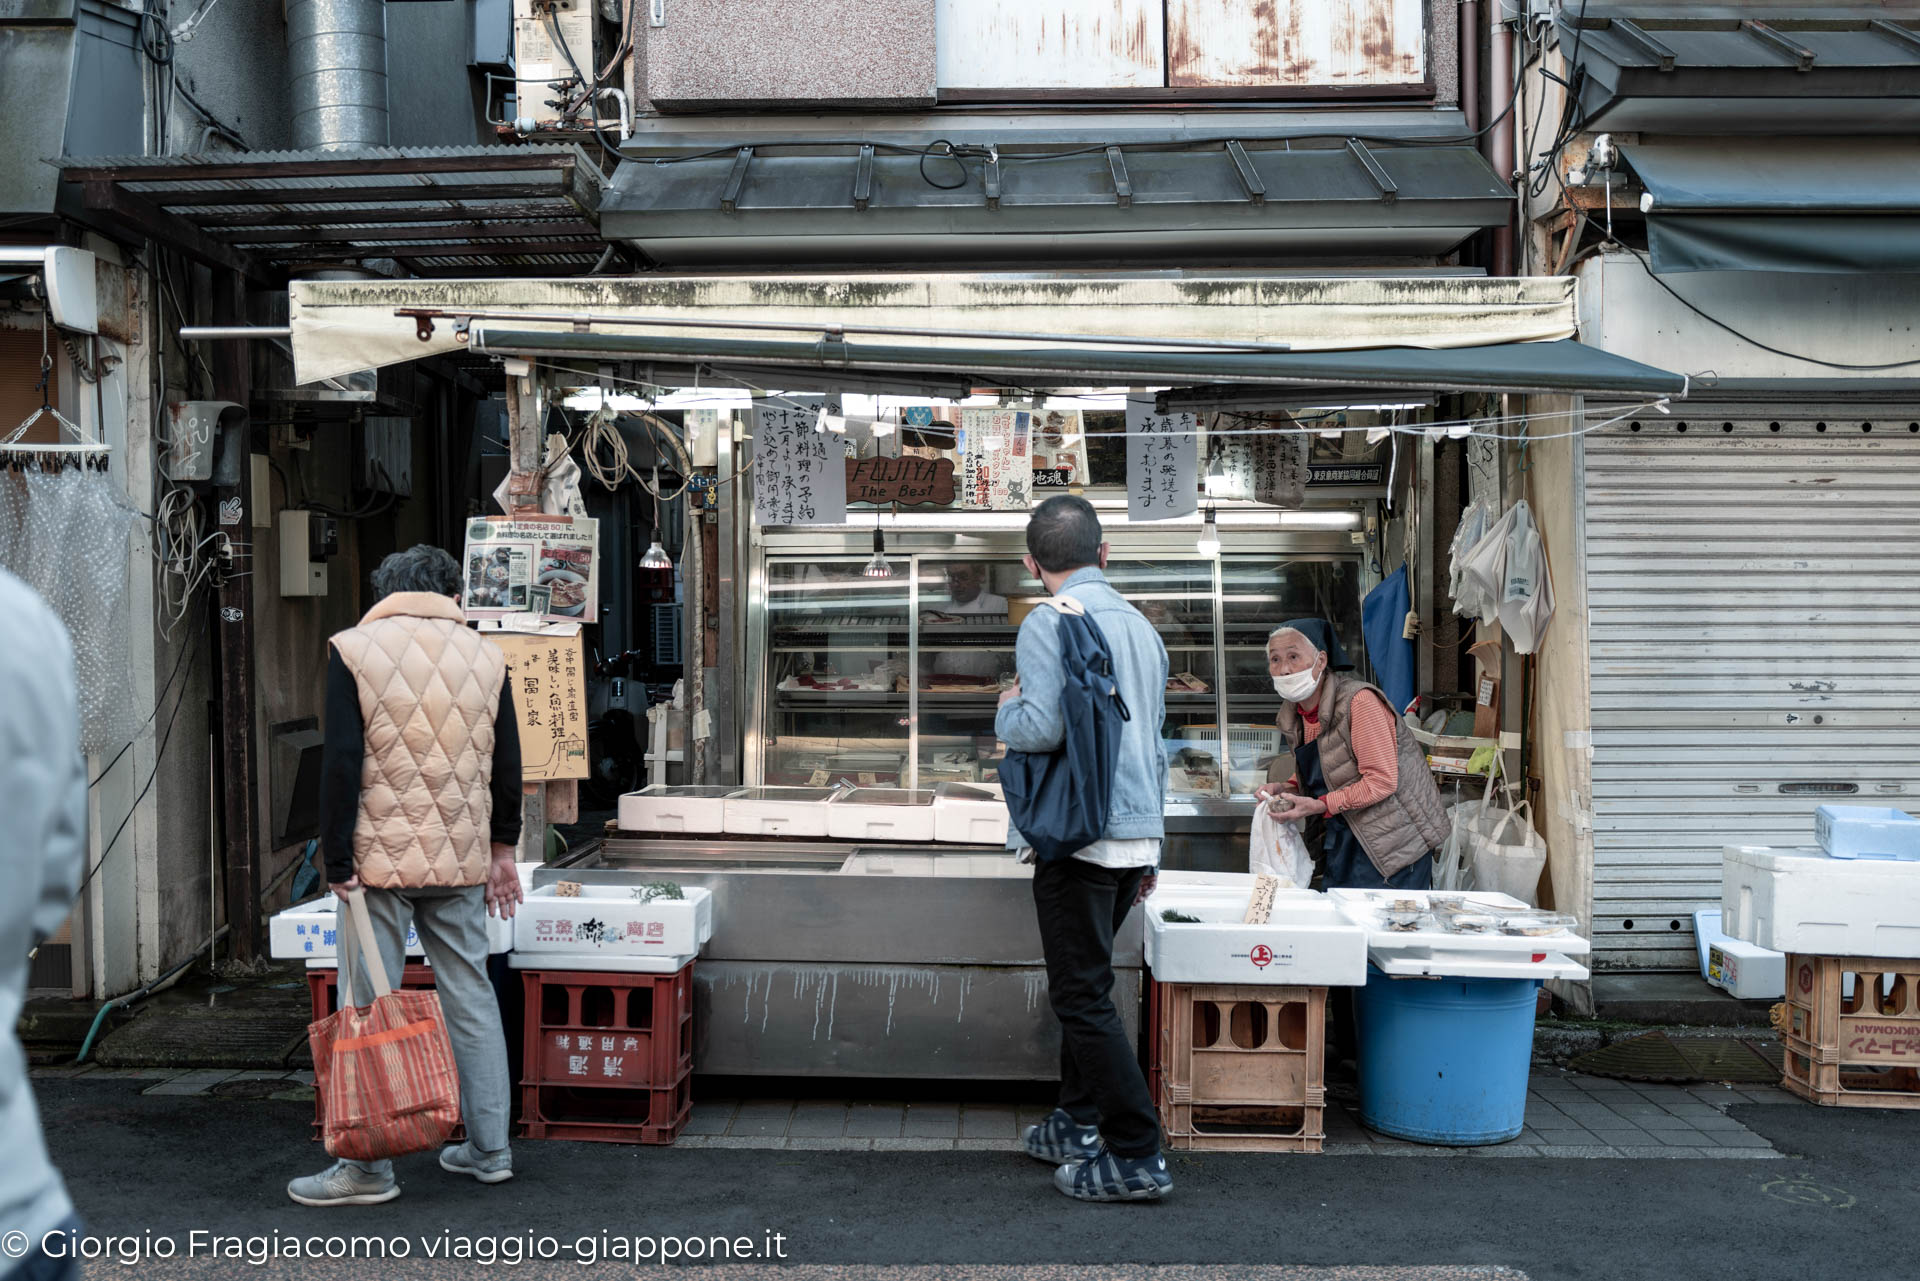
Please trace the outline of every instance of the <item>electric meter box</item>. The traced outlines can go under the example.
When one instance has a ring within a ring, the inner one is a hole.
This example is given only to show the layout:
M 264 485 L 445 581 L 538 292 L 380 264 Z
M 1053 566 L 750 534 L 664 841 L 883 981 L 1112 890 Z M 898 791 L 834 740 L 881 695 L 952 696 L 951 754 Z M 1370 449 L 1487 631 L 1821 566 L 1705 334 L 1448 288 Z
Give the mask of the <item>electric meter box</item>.
M 327 560 L 339 552 L 339 525 L 334 518 L 307 510 L 287 510 L 279 513 L 280 592 L 282 597 L 323 597 L 329 593 Z

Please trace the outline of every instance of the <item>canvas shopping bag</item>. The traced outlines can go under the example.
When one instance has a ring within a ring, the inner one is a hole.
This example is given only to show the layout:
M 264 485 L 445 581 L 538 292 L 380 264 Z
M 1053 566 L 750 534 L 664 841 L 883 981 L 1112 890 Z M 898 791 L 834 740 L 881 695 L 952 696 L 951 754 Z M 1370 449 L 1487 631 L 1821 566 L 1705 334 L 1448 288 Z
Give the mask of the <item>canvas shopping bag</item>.
M 445 1143 L 459 1120 L 459 1092 L 457 1072 L 437 993 L 431 990 L 393 991 L 375 942 L 360 890 L 341 896 L 338 916 L 339 1010 L 309 1026 L 317 1090 L 323 1105 L 325 1147 L 334 1157 L 370 1161 L 436 1148 Z M 356 952 L 368 971 L 375 998 L 364 1010 L 353 1005 L 352 958 Z

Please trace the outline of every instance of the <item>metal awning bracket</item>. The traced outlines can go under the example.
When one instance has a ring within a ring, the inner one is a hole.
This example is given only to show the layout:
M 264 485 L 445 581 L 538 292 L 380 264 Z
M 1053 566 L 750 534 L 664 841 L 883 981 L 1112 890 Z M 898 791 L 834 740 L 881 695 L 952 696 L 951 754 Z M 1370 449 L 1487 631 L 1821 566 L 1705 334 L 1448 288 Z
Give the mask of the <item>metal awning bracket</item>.
M 1132 189 L 1121 149 L 1117 146 L 1108 146 L 1105 150 L 1113 182 L 1117 204 L 1122 207 L 1131 207 Z
M 1622 18 L 1613 18 L 1610 23 L 1608 29 L 1627 43 L 1655 60 L 1661 72 L 1670 72 L 1674 70 L 1677 60 L 1677 55 L 1632 21 Z
M 1779 31 L 1763 22 L 1752 20 L 1740 20 L 1741 29 L 1779 53 L 1794 59 L 1798 70 L 1806 71 L 1812 68 L 1816 60 L 1815 52 L 1796 43 Z
M 1909 53 L 1920 53 L 1920 34 L 1909 28 L 1884 19 L 1869 21 L 1869 29 L 1876 33 L 1903 45 Z
M 1398 187 L 1367 146 L 1357 138 L 1349 138 L 1348 150 L 1357 159 L 1379 191 L 1381 200 L 1387 204 L 1397 202 Z
M 991 210 L 999 210 L 1002 191 L 1002 177 L 997 146 L 989 147 L 989 152 L 983 171 L 983 180 L 987 207 Z
M 736 212 L 737 199 L 743 187 L 749 167 L 754 155 L 754 147 L 746 146 L 738 149 L 721 197 L 720 206 L 722 211 L 730 214 Z
M 864 211 L 868 209 L 871 196 L 875 149 L 872 144 L 860 146 L 853 188 L 853 201 L 857 210 Z
M 1241 143 L 1236 140 L 1229 140 L 1225 145 L 1227 153 L 1233 162 L 1250 201 L 1254 205 L 1264 205 L 1266 198 L 1266 186 Z

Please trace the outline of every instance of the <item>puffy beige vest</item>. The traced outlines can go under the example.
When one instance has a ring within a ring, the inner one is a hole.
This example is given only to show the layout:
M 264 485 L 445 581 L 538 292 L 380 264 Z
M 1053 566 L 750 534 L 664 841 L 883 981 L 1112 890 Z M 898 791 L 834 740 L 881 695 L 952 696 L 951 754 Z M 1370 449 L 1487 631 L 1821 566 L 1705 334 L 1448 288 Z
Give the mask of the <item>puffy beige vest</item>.
M 1449 832 L 1443 800 L 1433 781 L 1424 752 L 1402 718 L 1395 717 L 1398 785 L 1394 794 L 1373 805 L 1344 812 L 1343 817 L 1382 878 L 1392 876 L 1443 844 Z M 1322 773 L 1330 791 L 1358 782 L 1361 776 L 1349 739 L 1349 708 L 1360 691 L 1370 691 L 1387 701 L 1377 688 L 1353 677 L 1337 673 L 1322 683 L 1318 714 L 1321 728 L 1317 740 Z M 1297 750 L 1304 740 L 1304 723 L 1293 703 L 1282 705 L 1277 722 L 1291 749 Z
M 501 649 L 468 627 L 459 608 L 450 598 L 429 593 L 395 593 L 380 601 L 356 627 L 332 637 L 332 645 L 357 682 L 366 743 L 358 818 L 354 833 L 355 866 L 360 880 L 369 887 L 389 889 L 479 885 L 485 881 L 490 860 L 491 778 L 497 715 L 507 665 Z

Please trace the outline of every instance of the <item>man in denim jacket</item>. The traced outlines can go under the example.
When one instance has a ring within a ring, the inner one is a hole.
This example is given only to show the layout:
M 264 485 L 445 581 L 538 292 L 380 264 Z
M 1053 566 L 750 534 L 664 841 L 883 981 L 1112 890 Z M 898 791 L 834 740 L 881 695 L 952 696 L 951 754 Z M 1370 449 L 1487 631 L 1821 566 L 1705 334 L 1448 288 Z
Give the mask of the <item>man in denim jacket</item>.
M 1155 627 L 1109 585 L 1103 573 L 1109 554 L 1094 507 L 1082 498 L 1060 495 L 1038 506 L 1027 528 L 1025 565 L 1054 594 L 1076 598 L 1111 649 L 1119 692 L 1131 714 L 1122 731 L 1109 816 L 1101 839 L 1071 856 L 1036 864 L 1033 891 L 1048 973 L 1050 1000 L 1063 1032 L 1061 1105 L 1042 1123 L 1026 1130 L 1027 1153 L 1056 1165 L 1055 1186 L 1072 1197 L 1101 1201 L 1158 1199 L 1171 1188 L 1150 1093 L 1112 998 L 1112 941 L 1133 906 L 1151 892 L 1164 834 L 1162 800 L 1167 764 L 1161 733 L 1168 659 Z M 1019 681 L 1001 697 L 995 732 L 1013 750 L 1048 753 L 1062 746 L 1060 615 L 1047 608 L 1032 610 L 1020 628 L 1016 651 Z M 1010 831 L 1008 846 L 1032 857 L 1018 831 Z

